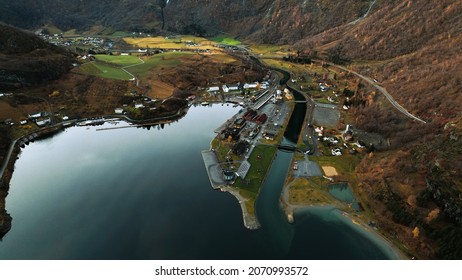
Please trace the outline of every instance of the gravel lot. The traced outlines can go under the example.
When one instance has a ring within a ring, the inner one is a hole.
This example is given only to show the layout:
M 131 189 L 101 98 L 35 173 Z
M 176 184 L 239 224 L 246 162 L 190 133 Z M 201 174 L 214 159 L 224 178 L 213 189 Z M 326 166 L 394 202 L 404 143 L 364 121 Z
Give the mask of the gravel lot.
M 337 124 L 340 118 L 340 113 L 337 106 L 336 105 L 332 105 L 316 103 L 316 106 L 314 110 L 314 124 L 318 126 L 331 127 L 335 127 Z

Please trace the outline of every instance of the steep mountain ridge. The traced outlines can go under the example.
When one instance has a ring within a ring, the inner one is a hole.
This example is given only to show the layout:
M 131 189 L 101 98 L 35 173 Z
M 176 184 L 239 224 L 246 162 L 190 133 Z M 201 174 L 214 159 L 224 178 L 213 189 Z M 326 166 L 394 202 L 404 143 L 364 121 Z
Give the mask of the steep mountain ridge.
M 160 30 L 162 26 L 162 9 L 164 5 L 165 29 L 181 33 L 194 27 L 192 31 L 199 33 L 215 34 L 219 32 L 225 32 L 244 37 L 250 37 L 257 41 L 271 43 L 291 43 L 308 35 L 312 35 L 356 19 L 366 12 L 371 0 L 347 0 L 343 1 L 323 0 L 258 0 L 254 1 L 244 0 L 227 0 L 223 1 L 211 0 L 172 0 L 168 1 L 156 0 L 145 1 L 141 0 L 82 0 L 78 1 L 52 0 L 35 1 L 29 0 L 19 0 L 6 3 L 4 7 L 0 12 L 0 20 L 13 25 L 25 28 L 37 28 L 45 24 L 52 24 L 64 30 L 73 29 L 86 30 L 95 25 L 101 25 L 117 30 Z
M 74 29 L 83 30 L 87 30 L 96 25 L 101 25 L 119 30 L 124 30 L 138 28 L 150 28 L 149 25 L 154 22 L 155 27 L 159 24 L 160 18 L 160 9 L 157 0 L 146 1 L 140 0 L 81 0 L 77 1 L 57 0 L 44 0 L 40 1 L 26 0 L 20 0 L 16 1 L 7 1 L 0 11 L 0 20 L 9 24 L 23 28 L 34 29 L 47 24 L 52 24 L 64 30 Z
M 240 37 L 247 38 L 258 42 L 274 44 L 278 43 L 283 44 L 292 43 L 307 36 L 316 34 L 325 30 L 351 21 L 359 17 L 366 12 L 370 1 L 366 0 L 355 1 L 351 0 L 342 1 L 316 0 L 287 0 L 237 1 L 233 0 L 221 1 L 203 1 L 193 0 L 187 1 L 171 0 L 166 8 L 167 28 L 180 31 L 181 27 L 193 24 L 217 31 L 227 32 Z

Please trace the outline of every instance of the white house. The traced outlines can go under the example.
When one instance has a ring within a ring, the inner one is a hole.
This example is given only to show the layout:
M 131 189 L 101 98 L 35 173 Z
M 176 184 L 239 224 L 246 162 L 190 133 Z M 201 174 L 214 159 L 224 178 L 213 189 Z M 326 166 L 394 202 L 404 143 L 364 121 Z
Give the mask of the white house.
M 327 85 L 323 83 L 319 83 L 319 87 L 322 92 L 325 92 L 329 90 L 330 89 Z
M 144 105 L 139 103 L 135 104 L 135 109 L 144 108 Z
M 123 113 L 123 109 L 119 108 L 117 108 L 114 110 L 116 114 L 122 114 Z
M 331 152 L 333 156 L 341 156 L 342 154 L 339 148 L 335 148 L 337 149 L 332 149 Z
M 233 85 L 229 85 L 228 87 L 230 91 L 235 91 L 239 90 L 239 84 L 231 84 Z
M 229 91 L 229 89 L 227 85 L 223 85 L 222 88 L 223 92 L 228 93 Z
M 39 126 L 44 126 L 51 123 L 51 119 L 46 119 L 44 120 L 38 121 L 35 123 Z
M 30 119 L 36 119 L 41 117 L 42 116 L 41 112 L 37 113 L 31 114 L 29 116 Z
M 215 92 L 220 90 L 221 89 L 217 86 L 212 86 L 214 87 L 209 87 L 207 91 L 210 92 Z
M 243 89 L 254 89 L 258 87 L 258 82 L 254 83 L 252 83 L 248 84 L 250 83 L 245 83 L 243 87 L 245 88 Z

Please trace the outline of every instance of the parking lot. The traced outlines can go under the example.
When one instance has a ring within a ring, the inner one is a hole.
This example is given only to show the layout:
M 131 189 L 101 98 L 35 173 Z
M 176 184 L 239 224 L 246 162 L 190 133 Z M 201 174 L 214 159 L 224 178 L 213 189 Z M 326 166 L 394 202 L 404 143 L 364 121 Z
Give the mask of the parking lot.
M 337 124 L 340 118 L 340 113 L 337 106 L 335 105 L 330 105 L 326 104 L 316 103 L 316 105 L 314 111 L 314 124 L 318 126 L 329 127 L 335 127 Z
M 320 167 L 316 162 L 308 160 L 307 156 L 306 158 L 305 156 L 305 160 L 297 161 L 296 160 L 297 170 L 293 170 L 293 177 L 302 177 L 306 178 L 308 177 L 323 176 L 323 173 Z

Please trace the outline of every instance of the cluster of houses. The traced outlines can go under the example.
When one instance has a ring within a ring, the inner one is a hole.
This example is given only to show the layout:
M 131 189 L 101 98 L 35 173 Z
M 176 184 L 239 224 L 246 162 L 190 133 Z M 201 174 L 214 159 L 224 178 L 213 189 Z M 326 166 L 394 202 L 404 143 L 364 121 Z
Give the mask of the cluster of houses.
M 46 112 L 36 112 L 38 113 L 29 114 L 28 117 L 29 121 L 35 122 L 39 127 L 43 127 L 47 125 L 51 124 L 51 118 L 50 118 L 48 113 Z M 14 119 L 9 118 L 3 122 L 7 125 L 13 126 L 15 124 L 13 120 Z M 19 122 L 20 125 L 24 125 L 28 124 L 28 120 L 26 119 L 21 119 Z
M 234 141 L 238 141 L 240 138 L 240 134 L 242 130 L 247 124 L 245 119 L 243 118 L 238 118 L 233 122 L 223 129 L 220 134 L 220 138 L 223 140 L 228 140 L 229 142 Z
M 74 39 L 70 38 L 66 38 L 63 33 L 50 35 L 48 34 L 43 34 L 43 30 L 39 30 L 37 33 L 41 38 L 48 42 L 58 46 L 68 47 L 75 46 L 81 46 L 90 47 L 94 49 L 103 49 L 108 50 L 112 48 L 114 44 L 112 41 L 90 36 Z
M 140 109 L 147 108 L 152 111 L 156 110 L 158 108 L 152 105 L 158 101 L 156 99 L 152 99 L 148 97 L 143 97 L 145 98 L 139 100 L 133 101 L 133 103 L 129 105 L 130 104 L 123 104 L 122 108 L 115 108 L 114 111 L 115 114 L 124 114 L 128 111 L 125 110 L 130 106 L 131 106 L 135 109 Z M 136 96 L 136 93 L 133 93 L 132 96 Z
M 28 115 L 28 119 L 35 122 L 39 127 L 42 127 L 51 124 L 51 118 L 50 118 L 48 113 L 46 112 L 39 112 L 31 114 Z M 21 122 L 26 122 L 28 121 L 24 120 L 20 122 L 23 123 Z
M 220 92 L 227 93 L 235 91 L 238 91 L 243 92 L 244 90 L 257 89 L 265 89 L 269 87 L 269 83 L 268 82 L 258 83 L 259 82 L 256 82 L 252 83 L 247 83 L 241 84 L 243 83 L 229 84 L 225 84 L 220 87 L 221 86 L 213 86 L 208 88 L 207 91 L 211 93 L 216 93 Z
M 358 152 L 355 148 L 351 147 L 348 143 L 355 145 L 359 148 L 364 148 L 365 146 L 361 144 L 361 141 L 353 143 L 355 139 L 352 125 L 347 125 L 346 128 L 341 135 L 341 137 L 343 140 L 343 145 L 340 145 L 340 139 L 334 136 L 324 136 L 324 127 L 315 127 L 315 131 L 318 135 L 318 140 L 322 142 L 326 145 L 331 148 L 330 151 L 331 155 L 336 156 L 342 156 L 342 150 L 345 149 L 350 154 L 355 154 Z

